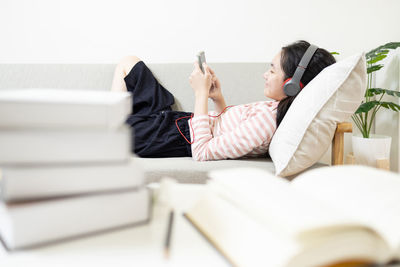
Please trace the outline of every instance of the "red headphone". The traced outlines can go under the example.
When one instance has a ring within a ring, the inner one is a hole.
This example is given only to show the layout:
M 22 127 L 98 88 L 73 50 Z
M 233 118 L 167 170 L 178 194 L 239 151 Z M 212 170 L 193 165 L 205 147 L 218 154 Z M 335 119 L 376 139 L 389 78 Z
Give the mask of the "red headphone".
M 311 44 L 307 49 L 306 51 L 302 57 L 299 64 L 298 65 L 292 78 L 287 79 L 284 83 L 284 93 L 288 96 L 294 96 L 298 94 L 303 87 L 301 83 L 301 79 L 308 65 L 314 54 L 318 48 L 317 46 Z
M 293 78 L 289 78 L 285 80 L 283 84 L 283 88 L 284 87 L 286 83 L 290 82 L 292 79 Z M 300 84 L 300 89 L 303 89 L 304 87 L 304 86 L 302 82 L 298 83 Z

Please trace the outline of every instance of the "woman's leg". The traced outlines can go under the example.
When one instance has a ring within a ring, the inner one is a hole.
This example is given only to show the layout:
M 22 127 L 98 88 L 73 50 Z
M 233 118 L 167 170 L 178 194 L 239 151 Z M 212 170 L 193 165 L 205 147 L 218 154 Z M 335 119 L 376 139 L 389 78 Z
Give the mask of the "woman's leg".
M 135 56 L 126 56 L 118 63 L 115 70 L 111 88 L 112 91 L 127 91 L 126 83 L 125 83 L 124 79 L 136 63 L 137 63 L 142 60 L 141 59 Z
M 175 120 L 180 117 L 186 116 L 190 116 L 190 113 L 178 112 L 171 111 L 171 107 L 174 103 L 174 98 L 172 94 L 159 83 L 150 70 L 138 57 L 132 56 L 127 56 L 117 66 L 115 72 L 113 81 L 112 90 L 131 92 L 133 101 L 133 112 L 128 118 L 126 123 L 135 129 L 133 134 L 134 148 L 134 152 L 141 157 L 174 157 L 191 156 L 191 150 L 189 145 L 180 134 L 175 125 Z M 181 130 L 188 138 L 190 137 L 187 119 L 179 122 Z

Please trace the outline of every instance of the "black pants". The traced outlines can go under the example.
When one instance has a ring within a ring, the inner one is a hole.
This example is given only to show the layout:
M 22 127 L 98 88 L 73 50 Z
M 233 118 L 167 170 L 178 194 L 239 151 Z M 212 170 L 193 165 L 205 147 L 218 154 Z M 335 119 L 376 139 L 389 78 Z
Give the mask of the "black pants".
M 141 61 L 136 64 L 125 78 L 126 88 L 132 93 L 133 101 L 133 111 L 126 122 L 133 128 L 134 142 L 133 146 L 134 148 L 133 152 L 142 157 L 191 157 L 191 147 L 179 132 L 175 124 L 175 120 L 181 117 L 190 116 L 192 113 L 177 111 L 173 111 L 171 107 L 174 103 L 174 96 L 159 83 L 145 63 Z M 188 118 L 179 120 L 178 124 L 180 129 L 187 139 L 190 140 L 190 135 L 188 123 Z

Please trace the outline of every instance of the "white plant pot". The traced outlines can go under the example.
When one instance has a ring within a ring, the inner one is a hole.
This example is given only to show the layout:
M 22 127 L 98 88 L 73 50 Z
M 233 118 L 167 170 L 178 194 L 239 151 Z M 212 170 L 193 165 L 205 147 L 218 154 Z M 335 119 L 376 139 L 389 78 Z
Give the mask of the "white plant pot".
M 366 165 L 376 167 L 378 159 L 390 159 L 391 137 L 382 135 L 370 135 L 370 138 L 363 138 L 362 135 L 352 135 L 352 146 L 355 159 L 357 164 Z

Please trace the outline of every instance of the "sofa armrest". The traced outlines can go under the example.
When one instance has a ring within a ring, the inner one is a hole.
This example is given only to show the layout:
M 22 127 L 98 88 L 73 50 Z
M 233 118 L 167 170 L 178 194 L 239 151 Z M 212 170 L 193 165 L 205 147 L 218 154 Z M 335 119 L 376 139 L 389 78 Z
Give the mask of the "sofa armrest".
M 342 123 L 338 123 L 334 136 L 332 143 L 332 152 L 331 165 L 343 165 L 344 161 L 344 133 L 347 132 L 352 132 L 352 124 L 348 122 L 344 122 Z

